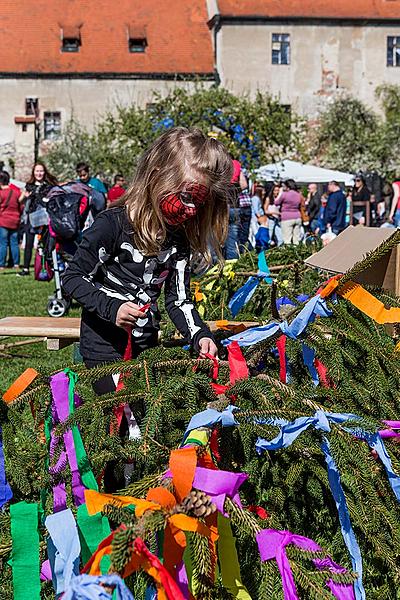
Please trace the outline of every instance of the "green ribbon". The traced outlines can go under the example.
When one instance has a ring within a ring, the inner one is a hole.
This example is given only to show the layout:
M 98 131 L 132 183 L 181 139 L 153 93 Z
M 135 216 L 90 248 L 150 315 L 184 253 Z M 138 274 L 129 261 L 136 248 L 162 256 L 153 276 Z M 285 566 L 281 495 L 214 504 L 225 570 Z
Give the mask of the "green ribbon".
M 38 505 L 33 503 L 27 503 L 23 501 L 10 506 L 11 522 L 12 548 L 12 572 L 13 580 L 14 600 L 40 600 L 40 571 L 39 548 L 38 517 Z
M 72 426 L 72 432 L 79 471 L 83 485 L 88 489 L 98 491 L 98 485 L 91 468 L 83 443 L 79 429 L 77 425 Z M 74 397 L 76 384 L 78 379 L 78 374 L 70 369 L 63 370 L 69 379 L 68 397 L 69 403 L 69 410 L 71 416 L 75 411 Z
M 243 584 L 241 580 L 240 568 L 237 553 L 236 546 L 229 519 L 218 513 L 218 552 L 221 576 L 223 585 L 230 593 L 233 597 L 242 600 L 252 600 L 246 588 Z
M 77 521 L 79 534 L 81 545 L 81 554 L 82 564 L 85 565 L 96 550 L 101 541 L 109 535 L 111 531 L 108 519 L 100 513 L 90 516 L 87 510 L 87 506 L 84 504 L 77 508 Z M 101 570 L 103 574 L 107 573 L 111 565 L 111 561 L 109 556 L 104 556 L 101 561 Z

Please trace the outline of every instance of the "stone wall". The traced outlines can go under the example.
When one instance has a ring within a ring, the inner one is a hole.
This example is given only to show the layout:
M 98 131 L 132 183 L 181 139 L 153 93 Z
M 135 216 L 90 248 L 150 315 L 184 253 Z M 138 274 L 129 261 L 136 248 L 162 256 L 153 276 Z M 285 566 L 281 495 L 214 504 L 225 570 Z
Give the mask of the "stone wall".
M 236 93 L 248 92 L 253 95 L 259 89 L 280 97 L 282 103 L 290 105 L 302 114 L 313 117 L 326 102 L 337 94 L 347 92 L 365 102 L 373 108 L 377 108 L 375 90 L 378 85 L 385 83 L 400 84 L 400 67 L 386 67 L 387 36 L 400 36 L 400 27 L 395 25 L 359 25 L 315 23 L 270 22 L 254 24 L 223 24 L 217 35 L 217 66 L 222 84 Z M 291 65 L 272 65 L 272 37 L 273 33 L 290 34 L 291 48 Z
M 41 119 L 45 111 L 60 112 L 62 125 L 66 123 L 72 116 L 90 129 L 106 110 L 114 110 L 117 105 L 125 105 L 135 104 L 143 107 L 154 98 L 155 91 L 165 96 L 173 87 L 194 88 L 194 82 L 186 82 L 155 80 L 97 79 L 24 79 L 1 78 L 0 83 L 0 151 L 3 145 L 15 149 L 16 177 L 24 179 L 34 160 L 34 126 L 29 124 L 26 131 L 22 131 L 22 126 L 14 122 L 15 116 L 25 115 L 25 98 L 39 98 L 39 115 Z M 40 136 L 43 140 L 43 129 Z M 0 161 L 4 159 L 0 153 Z

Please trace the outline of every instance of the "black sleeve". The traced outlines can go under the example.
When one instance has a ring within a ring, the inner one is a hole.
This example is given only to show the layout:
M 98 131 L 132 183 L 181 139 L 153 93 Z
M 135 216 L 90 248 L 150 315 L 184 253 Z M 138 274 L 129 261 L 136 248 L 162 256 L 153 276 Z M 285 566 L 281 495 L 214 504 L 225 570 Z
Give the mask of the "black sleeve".
M 118 309 L 126 301 L 116 298 L 111 298 L 94 286 L 93 278 L 97 270 L 112 254 L 119 234 L 116 220 L 109 217 L 110 213 L 104 212 L 98 216 L 90 228 L 84 232 L 82 241 L 77 251 L 62 277 L 62 285 L 67 293 L 89 311 L 95 313 L 105 320 L 115 323 Z
M 207 337 L 213 339 L 211 332 L 201 318 L 194 306 L 192 301 L 190 287 L 190 256 L 188 251 L 177 255 L 176 259 L 173 261 L 171 270 L 165 284 L 165 306 L 169 316 L 186 341 L 190 343 L 197 352 L 199 348 L 199 342 L 202 338 Z

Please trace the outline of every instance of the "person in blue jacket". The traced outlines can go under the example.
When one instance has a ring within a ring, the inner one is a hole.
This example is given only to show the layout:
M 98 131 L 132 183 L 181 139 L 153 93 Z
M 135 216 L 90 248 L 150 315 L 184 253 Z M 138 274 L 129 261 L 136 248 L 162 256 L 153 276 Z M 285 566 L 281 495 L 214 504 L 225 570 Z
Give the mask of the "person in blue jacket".
M 339 185 L 336 181 L 331 181 L 328 185 L 328 191 L 329 193 L 326 207 L 324 220 L 327 228 L 331 225 L 332 232 L 337 235 L 345 229 L 346 225 L 346 197 Z

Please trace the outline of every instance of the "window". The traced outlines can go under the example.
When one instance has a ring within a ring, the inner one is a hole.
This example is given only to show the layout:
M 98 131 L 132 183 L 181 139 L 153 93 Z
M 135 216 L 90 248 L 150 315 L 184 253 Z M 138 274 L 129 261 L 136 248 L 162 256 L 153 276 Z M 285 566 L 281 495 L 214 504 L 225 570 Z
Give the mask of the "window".
M 44 140 L 56 140 L 60 138 L 61 134 L 61 112 L 44 112 Z
M 146 28 L 144 24 L 138 23 L 133 23 L 127 26 L 128 38 L 128 48 L 130 53 L 144 53 L 148 44 L 147 41 Z
M 387 36 L 387 66 L 391 66 L 398 67 L 400 66 L 400 36 Z
M 25 115 L 28 116 L 32 115 L 37 116 L 39 112 L 39 99 L 30 97 L 25 99 Z
M 129 41 L 129 52 L 134 53 L 144 53 L 147 45 L 147 41 L 146 38 L 130 38 Z
M 290 34 L 272 34 L 272 64 L 281 65 L 290 65 Z
M 81 25 L 70 25 L 66 26 L 62 26 L 61 31 L 61 37 L 62 41 L 61 52 L 78 52 L 81 45 L 81 38 L 80 29 Z
M 62 43 L 62 49 L 61 47 L 62 52 L 79 52 L 79 48 L 81 44 L 79 38 L 63 38 Z

